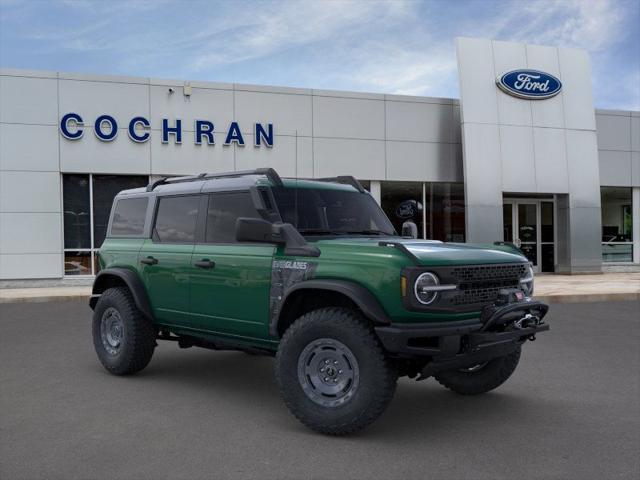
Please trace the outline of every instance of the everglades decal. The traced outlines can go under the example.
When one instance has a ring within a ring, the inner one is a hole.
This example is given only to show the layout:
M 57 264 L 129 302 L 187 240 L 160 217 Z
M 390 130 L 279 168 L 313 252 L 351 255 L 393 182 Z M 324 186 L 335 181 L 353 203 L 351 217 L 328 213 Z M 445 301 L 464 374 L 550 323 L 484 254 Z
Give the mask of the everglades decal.
M 270 332 L 272 336 L 277 336 L 275 321 L 279 316 L 283 303 L 285 293 L 296 284 L 314 277 L 317 263 L 304 261 L 286 260 L 274 260 L 272 264 L 270 299 Z
M 301 270 L 307 270 L 309 263 L 302 261 L 278 260 L 274 260 L 272 267 L 275 269 L 279 269 L 284 270 L 288 269 Z
M 534 70 L 523 70 L 510 71 L 503 74 L 496 79 L 496 84 L 501 90 L 510 95 L 518 98 L 534 100 L 551 98 L 561 92 L 562 84 L 560 80 L 554 76 L 542 71 Z

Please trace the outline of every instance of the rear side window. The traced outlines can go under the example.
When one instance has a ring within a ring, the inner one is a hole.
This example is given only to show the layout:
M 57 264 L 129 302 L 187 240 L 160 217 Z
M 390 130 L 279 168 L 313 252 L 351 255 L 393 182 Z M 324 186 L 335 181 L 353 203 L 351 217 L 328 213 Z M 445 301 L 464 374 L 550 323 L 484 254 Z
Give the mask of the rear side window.
M 120 199 L 116 202 L 110 234 L 115 235 L 124 236 L 131 235 L 135 236 L 142 235 L 144 229 L 145 219 L 148 202 L 148 197 L 138 197 L 140 198 Z
M 190 196 L 166 197 L 159 198 L 159 203 L 157 211 L 155 226 L 153 232 L 153 240 L 157 242 L 168 243 L 194 243 L 195 239 L 196 227 L 200 197 L 199 195 L 188 195 Z
M 254 205 L 249 192 L 235 192 L 231 193 L 210 194 L 205 237 L 207 243 L 236 243 L 236 234 L 235 229 L 237 217 L 261 218 Z

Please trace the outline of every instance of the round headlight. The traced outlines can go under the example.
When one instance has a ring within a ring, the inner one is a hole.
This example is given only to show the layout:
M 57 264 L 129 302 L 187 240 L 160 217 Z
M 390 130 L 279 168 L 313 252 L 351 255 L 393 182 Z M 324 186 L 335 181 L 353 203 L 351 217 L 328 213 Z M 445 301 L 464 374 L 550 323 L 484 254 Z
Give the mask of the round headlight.
M 414 291 L 416 299 L 422 304 L 427 305 L 431 304 L 436 298 L 439 290 L 433 288 L 439 286 L 439 281 L 436 275 L 429 272 L 425 272 L 418 277 L 414 285 Z
M 524 274 L 521 278 L 519 282 L 521 287 L 524 291 L 527 296 L 532 296 L 534 289 L 534 274 L 532 264 L 528 263 Z

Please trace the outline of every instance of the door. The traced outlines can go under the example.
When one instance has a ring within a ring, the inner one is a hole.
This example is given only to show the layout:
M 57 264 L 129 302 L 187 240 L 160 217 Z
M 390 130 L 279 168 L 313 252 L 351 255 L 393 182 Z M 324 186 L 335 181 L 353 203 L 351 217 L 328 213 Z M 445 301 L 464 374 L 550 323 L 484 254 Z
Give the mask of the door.
M 553 200 L 519 199 L 507 199 L 503 206 L 503 239 L 507 242 L 512 242 L 520 248 L 528 259 L 533 265 L 535 272 L 553 272 L 555 263 L 555 233 L 554 216 L 555 204 Z
M 146 287 L 155 317 L 160 323 L 185 327 L 194 327 L 189 311 L 189 275 L 191 267 L 191 260 L 195 244 L 196 226 L 201 195 L 184 195 L 176 196 L 158 197 L 152 239 L 146 240 L 139 254 L 141 276 Z
M 235 337 L 246 337 L 262 339 L 268 339 L 269 301 L 272 263 L 275 247 L 269 244 L 258 244 L 238 243 L 235 239 L 235 224 L 238 217 L 260 218 L 251 198 L 249 192 L 226 192 L 209 194 L 204 237 L 204 242 L 196 245 L 191 258 L 190 276 L 191 290 L 191 314 L 202 329 Z
M 536 272 L 539 272 L 538 239 L 538 212 L 537 203 L 518 203 L 516 210 L 516 242 L 525 255 L 532 263 Z

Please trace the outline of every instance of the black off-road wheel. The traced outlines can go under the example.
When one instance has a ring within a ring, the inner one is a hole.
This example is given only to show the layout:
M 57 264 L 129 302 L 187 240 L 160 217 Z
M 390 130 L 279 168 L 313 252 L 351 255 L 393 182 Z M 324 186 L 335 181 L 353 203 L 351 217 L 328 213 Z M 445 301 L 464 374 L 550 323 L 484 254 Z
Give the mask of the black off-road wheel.
M 513 352 L 504 356 L 493 359 L 485 363 L 473 366 L 468 368 L 442 372 L 433 376 L 440 384 L 457 393 L 464 395 L 475 395 L 485 393 L 498 387 L 504 383 L 512 374 L 518 365 L 521 353 L 521 347 L 519 346 Z
M 275 362 L 276 377 L 284 402 L 296 418 L 312 430 L 329 435 L 342 435 L 351 434 L 369 425 L 383 413 L 394 395 L 398 376 L 395 366 L 386 356 L 373 331 L 358 312 L 349 309 L 332 307 L 319 309 L 308 313 L 297 319 L 285 333 L 280 343 Z
M 123 287 L 109 288 L 103 293 L 95 306 L 92 325 L 93 342 L 98 358 L 107 371 L 116 375 L 127 375 L 135 373 L 145 368 L 151 359 L 156 345 L 156 330 L 152 323 L 139 311 L 129 290 Z

